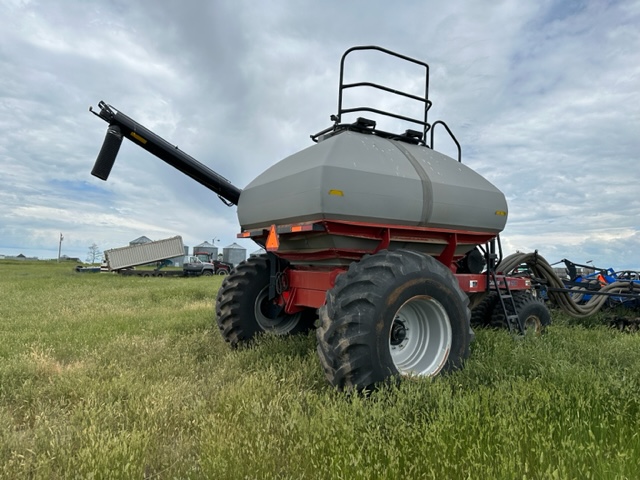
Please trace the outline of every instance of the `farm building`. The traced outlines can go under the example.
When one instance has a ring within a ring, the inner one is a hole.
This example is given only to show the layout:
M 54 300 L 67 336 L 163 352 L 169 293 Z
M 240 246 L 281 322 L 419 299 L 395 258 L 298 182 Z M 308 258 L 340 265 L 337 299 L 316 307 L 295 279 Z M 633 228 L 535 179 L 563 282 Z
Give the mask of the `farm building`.
M 145 236 L 141 236 L 129 242 L 130 247 L 131 246 L 148 243 L 152 242 L 152 240 Z
M 228 246 L 223 248 L 223 261 L 233 264 L 234 266 L 237 265 L 246 259 L 246 249 L 236 243 L 232 243 L 232 244 Z
M 217 258 L 218 254 L 218 248 L 214 244 L 207 242 L 209 241 L 205 241 L 198 245 L 194 246 L 194 251 L 193 249 L 194 254 L 199 253 L 204 253 L 211 254 L 213 258 Z

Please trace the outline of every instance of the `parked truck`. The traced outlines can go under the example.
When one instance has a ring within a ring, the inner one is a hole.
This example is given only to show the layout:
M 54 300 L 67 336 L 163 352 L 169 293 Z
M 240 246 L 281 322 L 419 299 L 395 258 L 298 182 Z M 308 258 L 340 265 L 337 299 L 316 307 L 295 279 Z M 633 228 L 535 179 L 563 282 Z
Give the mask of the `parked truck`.
M 183 268 L 185 276 L 197 276 L 202 275 L 206 276 L 215 275 L 227 275 L 231 272 L 233 265 L 229 263 L 213 259 L 211 254 L 198 253 L 191 256 L 185 257 Z
M 204 252 L 193 252 L 193 256 L 200 260 L 202 262 L 209 265 L 213 266 L 213 271 L 215 275 L 229 275 L 233 267 L 233 263 L 225 262 L 218 260 L 218 256 L 212 253 Z

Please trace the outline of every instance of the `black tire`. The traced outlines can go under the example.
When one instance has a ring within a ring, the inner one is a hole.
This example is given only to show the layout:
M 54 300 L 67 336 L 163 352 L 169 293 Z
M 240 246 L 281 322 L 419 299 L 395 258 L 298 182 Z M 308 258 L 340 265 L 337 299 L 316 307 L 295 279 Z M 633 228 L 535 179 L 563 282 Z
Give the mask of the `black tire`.
M 219 269 L 216 274 L 221 276 L 228 275 L 229 275 L 229 271 L 228 271 L 224 269 Z
M 213 276 L 213 271 L 209 270 L 204 270 L 202 274 L 204 276 Z
M 320 325 L 316 332 L 318 341 L 318 354 L 328 380 L 336 388 L 363 390 L 402 375 L 431 376 L 460 367 L 469 354 L 469 346 L 474 336 L 469 324 L 468 299 L 450 270 L 432 257 L 408 250 L 380 251 L 351 264 L 347 272 L 337 277 L 334 288 L 327 292 L 325 305 L 320 308 Z
M 486 327 L 490 325 L 495 306 L 499 302 L 499 298 L 497 292 L 488 292 L 480 302 L 471 312 L 471 318 L 470 322 L 472 327 Z
M 551 322 L 551 315 L 543 300 L 533 296 L 530 291 L 516 291 L 512 293 L 519 318 L 525 328 L 525 334 L 541 335 L 546 328 Z M 490 326 L 499 329 L 509 329 L 507 321 L 501 305 L 497 300 L 490 322 Z M 509 315 L 513 314 L 513 304 L 507 299 L 505 302 L 505 306 Z
M 224 339 L 233 347 L 248 343 L 252 339 L 259 333 L 268 333 L 278 335 L 287 335 L 308 332 L 313 326 L 316 315 L 315 310 L 310 309 L 290 315 L 284 313 L 277 306 L 267 301 L 270 276 L 269 261 L 266 255 L 252 257 L 240 263 L 230 275 L 226 276 L 218 292 L 216 306 L 217 324 Z

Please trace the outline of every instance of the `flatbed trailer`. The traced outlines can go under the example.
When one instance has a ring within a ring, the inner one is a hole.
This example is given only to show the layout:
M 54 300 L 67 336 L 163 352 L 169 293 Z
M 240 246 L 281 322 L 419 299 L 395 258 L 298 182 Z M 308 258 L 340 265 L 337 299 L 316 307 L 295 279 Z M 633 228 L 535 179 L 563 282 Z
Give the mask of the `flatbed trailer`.
M 135 269 L 127 269 L 119 270 L 117 273 L 124 276 L 155 277 L 182 277 L 186 276 L 183 270 L 176 270 L 142 269 Z

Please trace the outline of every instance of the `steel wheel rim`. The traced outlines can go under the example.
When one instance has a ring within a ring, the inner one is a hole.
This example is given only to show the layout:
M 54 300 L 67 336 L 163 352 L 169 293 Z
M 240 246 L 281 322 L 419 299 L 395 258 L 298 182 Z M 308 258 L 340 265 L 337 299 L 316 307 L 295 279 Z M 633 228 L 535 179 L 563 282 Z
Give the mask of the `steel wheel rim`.
M 300 319 L 301 314 L 300 312 L 290 315 L 282 312 L 276 315 L 272 314 L 268 311 L 271 305 L 268 299 L 268 286 L 265 286 L 257 296 L 254 307 L 254 312 L 256 320 L 261 329 L 267 332 L 273 333 L 277 335 L 284 335 L 288 333 L 296 327 Z
M 444 366 L 448 358 L 452 343 L 452 332 L 448 314 L 442 304 L 430 296 L 418 296 L 410 299 L 399 308 L 389 331 L 389 351 L 394 365 L 400 374 L 407 375 L 430 376 L 436 375 Z
M 542 323 L 540 319 L 537 315 L 529 315 L 523 323 L 526 335 L 534 335 L 536 336 L 541 334 L 543 329 Z

